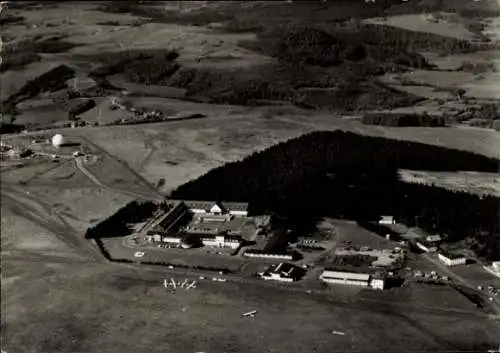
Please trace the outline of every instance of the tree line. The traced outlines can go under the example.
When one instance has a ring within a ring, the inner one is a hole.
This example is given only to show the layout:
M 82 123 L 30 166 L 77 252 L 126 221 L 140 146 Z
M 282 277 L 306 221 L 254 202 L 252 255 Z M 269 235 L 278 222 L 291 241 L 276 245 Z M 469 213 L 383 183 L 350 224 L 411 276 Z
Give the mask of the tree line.
M 385 113 L 368 113 L 363 116 L 362 121 L 363 124 L 372 125 L 397 126 L 400 127 L 418 126 L 425 127 L 442 127 L 446 126 L 446 121 L 445 117 L 441 116 L 435 116 L 427 114 L 407 114 Z
M 179 187 L 170 196 L 179 199 L 197 199 L 248 202 L 251 214 L 271 213 L 306 224 L 320 216 L 325 216 L 363 221 L 377 221 L 381 215 L 393 215 L 402 222 L 412 226 L 417 224 L 426 231 L 446 234 L 449 241 L 467 240 L 482 257 L 491 258 L 500 251 L 500 231 L 499 226 L 500 206 L 498 197 L 481 196 L 425 185 L 405 183 L 398 178 L 398 169 L 445 171 L 463 170 L 489 172 L 498 172 L 499 164 L 498 160 L 471 153 L 418 143 L 357 135 L 349 132 L 334 131 L 330 132 L 313 132 L 255 153 L 241 161 L 229 163 Z
M 132 201 L 120 209 L 113 215 L 94 226 L 88 228 L 85 234 L 85 239 L 95 239 L 100 238 L 125 236 L 131 234 L 131 230 L 128 225 L 130 224 L 142 222 L 153 216 L 153 215 L 158 209 L 158 205 L 151 201 L 142 202 Z M 167 207 L 165 206 L 159 206 L 162 207 Z

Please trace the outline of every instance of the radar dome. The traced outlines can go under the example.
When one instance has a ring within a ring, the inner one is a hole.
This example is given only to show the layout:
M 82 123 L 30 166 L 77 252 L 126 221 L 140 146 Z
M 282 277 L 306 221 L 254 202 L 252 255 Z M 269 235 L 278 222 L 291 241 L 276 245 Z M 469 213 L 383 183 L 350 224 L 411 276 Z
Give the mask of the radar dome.
M 57 134 L 53 136 L 52 141 L 53 146 L 57 148 L 61 146 L 64 142 L 64 138 L 61 134 Z

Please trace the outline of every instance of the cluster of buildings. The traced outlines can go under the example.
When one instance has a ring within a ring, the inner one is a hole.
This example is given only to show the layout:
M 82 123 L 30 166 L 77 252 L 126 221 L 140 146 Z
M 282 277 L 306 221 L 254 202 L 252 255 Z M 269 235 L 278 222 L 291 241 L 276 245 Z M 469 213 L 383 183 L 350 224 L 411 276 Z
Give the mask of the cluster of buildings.
M 237 249 L 242 245 L 243 240 L 240 234 L 241 227 L 248 215 L 248 203 L 211 202 L 203 201 L 173 200 L 173 206 L 166 214 L 156 221 L 153 228 L 160 226 L 161 232 L 148 232 L 147 240 L 158 243 L 162 243 L 169 247 L 190 248 L 197 244 L 211 247 Z M 353 250 L 347 249 L 338 249 L 335 255 L 349 255 L 353 252 L 362 255 L 368 255 L 378 258 L 364 270 L 325 269 L 318 278 L 321 282 L 329 284 L 339 284 L 363 287 L 382 290 L 387 287 L 387 279 L 394 274 L 386 271 L 404 261 L 404 251 L 400 248 L 395 248 L 391 250 L 373 250 L 366 247 Z M 273 259 L 284 261 L 270 267 L 257 275 L 263 279 L 284 282 L 293 282 L 299 280 L 305 273 L 305 269 L 287 262 L 294 260 L 294 255 L 289 253 L 274 253 L 265 248 L 261 250 L 255 249 L 248 249 L 242 253 L 244 257 Z M 407 235 L 418 248 L 426 252 L 437 252 L 438 259 L 448 266 L 462 265 L 467 263 L 467 258 L 462 255 L 439 250 L 439 245 L 442 240 L 441 235 L 430 235 L 415 229 L 409 231 Z M 378 223 L 384 225 L 396 224 L 394 217 L 390 216 L 383 216 Z M 495 262 L 487 270 L 500 276 L 500 262 Z M 256 226 L 265 227 L 269 225 L 269 218 L 256 219 Z M 182 227 L 173 228 L 187 216 L 191 217 L 188 223 L 182 222 Z M 436 278 L 445 282 L 449 280 L 445 277 Z M 415 274 L 420 278 L 424 274 Z M 430 280 L 434 278 L 431 273 Z
M 213 202 L 199 201 L 173 200 L 174 206 L 161 218 L 153 224 L 153 228 L 157 227 L 161 227 L 161 232 L 151 232 L 146 236 L 146 240 L 158 243 L 162 243 L 169 247 L 175 247 L 190 248 L 198 244 L 206 246 L 235 249 L 239 248 L 243 240 L 240 234 L 237 226 L 243 223 L 248 214 L 248 203 L 242 203 Z M 194 218 L 182 230 L 184 232 L 171 232 L 177 223 L 188 216 Z
M 30 149 L 22 147 L 15 147 L 9 146 L 3 143 L 0 147 L 0 159 L 4 159 L 4 160 L 8 159 L 13 160 L 22 160 L 20 159 L 26 158 L 32 155 L 33 151 Z
M 421 250 L 425 252 L 436 252 L 440 243 L 442 239 L 440 235 L 426 235 L 425 237 L 416 241 L 416 246 Z
M 327 269 L 323 271 L 319 277 L 319 280 L 328 284 L 337 284 L 358 286 L 382 290 L 385 288 L 386 281 L 385 274 L 378 272 L 372 274 L 330 270 Z M 286 262 L 282 262 L 271 266 L 265 271 L 257 274 L 260 278 L 267 280 L 272 280 L 282 282 L 294 282 L 303 277 L 306 271 L 302 268 Z
M 241 236 L 237 235 L 232 235 L 224 233 L 212 234 L 203 234 L 194 241 L 184 234 L 172 234 L 164 236 L 158 233 L 154 234 L 150 234 L 146 235 L 146 241 L 163 244 L 167 247 L 190 248 L 197 245 L 196 243 L 200 242 L 200 245 L 222 248 L 228 248 L 235 249 L 239 248 L 242 242 Z
M 439 234 L 432 235 L 428 235 L 422 232 L 418 232 L 415 230 L 412 231 L 419 237 L 415 242 L 416 247 L 424 252 L 431 253 L 438 253 L 438 259 L 442 262 L 448 266 L 465 265 L 467 261 L 467 259 L 464 255 L 445 251 L 440 249 L 439 247 L 443 239 Z

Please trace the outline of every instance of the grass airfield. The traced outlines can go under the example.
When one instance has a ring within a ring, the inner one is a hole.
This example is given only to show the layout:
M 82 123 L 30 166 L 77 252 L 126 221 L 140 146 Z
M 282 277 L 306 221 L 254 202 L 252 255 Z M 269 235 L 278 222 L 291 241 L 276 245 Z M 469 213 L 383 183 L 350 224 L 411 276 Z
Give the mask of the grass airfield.
M 6 261 L 3 267 L 2 294 L 8 309 L 3 315 L 4 346 L 5 351 L 42 352 L 92 352 L 98 349 L 115 352 L 256 352 L 302 352 L 306 351 L 331 352 L 359 351 L 366 352 L 400 352 L 403 344 L 406 351 L 471 350 L 483 349 L 494 342 L 497 328 L 494 323 L 472 316 L 458 316 L 416 312 L 412 310 L 392 310 L 389 303 L 381 303 L 374 308 L 361 302 L 345 305 L 337 298 L 329 298 L 243 284 L 202 282 L 195 290 L 170 293 L 161 286 L 163 276 L 122 267 L 97 265 L 91 263 L 78 265 L 68 262 L 23 262 L 23 271 L 18 266 L 20 261 Z M 259 310 L 255 318 L 241 318 L 241 312 Z M 345 336 L 332 335 L 333 330 L 345 332 Z
M 167 272 L 107 263 L 101 258 L 92 244 L 82 241 L 85 229 L 111 214 L 134 198 L 123 190 L 147 193 L 163 178 L 165 183 L 158 191 L 164 193 L 224 163 L 236 160 L 281 141 L 315 130 L 343 129 L 363 134 L 410 140 L 465 150 L 500 158 L 500 134 L 491 130 L 463 128 L 393 128 L 363 125 L 354 119 L 319 111 L 308 111 L 293 107 L 249 107 L 196 103 L 166 98 L 136 97 L 141 104 L 158 104 L 175 111 L 207 114 L 207 119 L 141 125 L 57 130 L 69 137 L 84 137 L 108 155 L 91 170 L 113 187 L 95 185 L 69 163 L 55 167 L 49 160 L 31 167 L 2 169 L 1 241 L 2 245 L 2 348 L 7 352 L 208 352 L 371 352 L 478 351 L 498 346 L 498 325 L 467 305 L 453 293 L 443 293 L 427 287 L 416 290 L 426 303 L 404 291 L 388 293 L 377 305 L 363 303 L 370 295 L 337 289 L 331 298 L 250 284 L 202 282 L 196 290 L 171 294 L 160 286 Z M 63 62 L 83 74 L 88 63 L 78 59 L 78 55 L 127 49 L 177 49 L 180 54 L 179 62 L 188 67 L 225 67 L 242 68 L 267 64 L 275 60 L 237 47 L 237 41 L 254 39 L 250 33 L 226 33 L 200 26 L 152 22 L 136 27 L 131 26 L 140 18 L 129 14 L 113 14 L 97 11 L 95 4 L 77 3 L 35 10 L 15 10 L 26 18 L 25 24 L 5 26 L 1 32 L 10 38 L 26 38 L 67 34 L 78 46 L 65 53 L 43 54 L 42 61 L 2 73 L 1 87 L 2 99 L 15 92 L 27 81 Z M 435 76 L 423 71 L 418 73 L 419 84 L 440 85 L 444 88 L 477 83 L 473 77 L 465 81 L 459 76 L 470 74 L 442 72 L 438 83 L 430 82 Z M 467 313 L 455 314 L 399 307 L 392 304 L 407 301 L 416 306 L 437 303 L 446 308 L 455 306 Z M 438 66 L 475 59 L 473 53 L 466 57 L 435 58 Z M 495 85 L 483 85 L 480 97 L 497 98 Z M 85 120 L 96 120 L 106 109 L 85 112 Z M 43 119 L 63 119 L 64 114 L 43 111 Z M 32 122 L 38 111 L 27 108 L 22 118 Z M 258 309 L 258 315 L 252 319 L 240 318 L 241 313 Z M 421 110 L 432 106 L 434 98 L 431 94 Z M 466 37 L 471 34 L 461 27 L 455 34 Z M 104 25 L 104 21 L 118 21 L 120 26 Z M 333 330 L 346 332 L 345 336 L 332 335 Z M 20 136 L 6 136 L 5 140 L 16 141 Z M 495 61 L 499 54 L 493 50 L 490 61 Z M 393 25 L 404 25 L 399 18 L 393 20 Z M 450 24 L 441 29 L 450 35 Z M 26 185 L 20 185 L 19 180 L 30 180 Z M 436 23 L 431 31 L 440 31 Z M 344 304 L 343 297 L 353 302 Z M 208 59 L 196 61 L 201 55 Z

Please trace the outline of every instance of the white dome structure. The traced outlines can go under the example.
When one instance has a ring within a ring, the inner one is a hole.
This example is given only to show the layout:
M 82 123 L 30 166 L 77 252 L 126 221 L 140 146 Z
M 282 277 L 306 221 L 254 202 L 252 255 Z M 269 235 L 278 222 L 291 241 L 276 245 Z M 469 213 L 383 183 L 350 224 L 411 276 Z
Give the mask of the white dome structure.
M 52 137 L 52 143 L 54 147 L 59 148 L 63 143 L 64 145 L 64 138 L 61 134 L 57 134 Z

